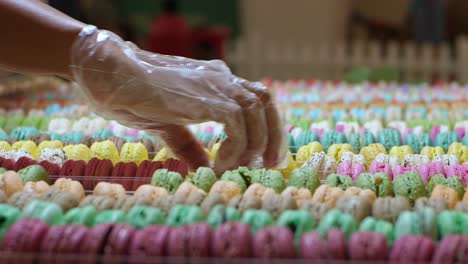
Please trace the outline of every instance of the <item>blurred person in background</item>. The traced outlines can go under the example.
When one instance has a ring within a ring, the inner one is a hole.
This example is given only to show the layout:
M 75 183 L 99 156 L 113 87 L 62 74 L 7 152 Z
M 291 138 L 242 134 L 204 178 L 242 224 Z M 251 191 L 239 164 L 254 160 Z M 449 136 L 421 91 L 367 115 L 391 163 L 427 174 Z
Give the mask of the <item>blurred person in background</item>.
M 180 4 L 178 0 L 162 0 L 162 14 L 156 18 L 152 24 L 147 39 L 147 47 L 149 51 L 170 55 L 175 55 L 180 56 L 191 57 L 191 37 L 190 39 L 191 32 L 188 24 L 185 19 L 180 13 Z

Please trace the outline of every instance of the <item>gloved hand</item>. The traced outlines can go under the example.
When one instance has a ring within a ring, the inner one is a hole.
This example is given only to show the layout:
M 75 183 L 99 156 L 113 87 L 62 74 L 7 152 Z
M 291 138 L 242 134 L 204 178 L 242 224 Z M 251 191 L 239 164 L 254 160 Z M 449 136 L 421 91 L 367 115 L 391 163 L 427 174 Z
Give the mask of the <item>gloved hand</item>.
M 286 151 L 284 144 L 282 129 L 277 112 L 267 88 L 260 83 L 253 83 L 234 76 L 226 65 L 220 61 L 202 61 L 151 53 L 140 49 L 131 43 L 125 42 L 113 33 L 88 26 L 83 29 L 74 44 L 71 53 L 73 78 L 82 88 L 83 94 L 94 111 L 105 118 L 113 119 L 127 126 L 143 129 L 153 135 L 161 137 L 174 153 L 193 168 L 210 165 L 207 156 L 203 148 L 185 125 L 209 121 L 216 121 L 225 125 L 225 132 L 228 137 L 222 144 L 214 164 L 215 171 L 221 173 L 226 170 L 250 164 L 259 157 L 263 158 L 263 167 L 274 167 L 285 157 Z

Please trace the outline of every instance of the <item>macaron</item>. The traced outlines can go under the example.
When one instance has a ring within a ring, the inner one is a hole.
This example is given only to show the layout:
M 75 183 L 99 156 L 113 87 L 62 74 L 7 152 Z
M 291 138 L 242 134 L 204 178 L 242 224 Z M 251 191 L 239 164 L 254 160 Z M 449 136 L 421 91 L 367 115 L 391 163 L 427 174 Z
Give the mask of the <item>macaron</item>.
M 20 191 L 22 192 L 17 192 L 8 198 L 8 204 L 17 208 L 22 209 L 28 204 L 32 201 L 37 199 L 39 198 L 37 194 L 35 193 L 30 192 L 26 192 Z
M 129 252 L 132 257 L 162 257 L 167 255 L 167 247 L 170 234 L 174 228 L 166 226 L 158 225 L 156 226 L 147 226 L 146 228 L 138 230 L 134 233 L 133 238 L 129 246 Z
M 115 263 L 115 257 L 113 258 L 112 256 L 124 256 L 129 254 L 129 248 L 133 237 L 135 233 L 135 229 L 127 224 L 125 223 L 121 223 L 114 225 L 111 231 L 108 235 L 107 240 L 105 244 L 103 254 L 104 254 L 103 261 L 105 263 Z
M 132 162 L 127 163 L 119 162 L 114 166 L 114 167 L 111 173 L 111 176 L 116 177 L 122 177 L 125 179 L 114 178 L 116 183 L 121 183 L 124 187 L 125 189 L 129 190 L 131 189 L 133 184 L 133 179 L 131 178 L 134 178 L 136 174 L 137 167 L 136 163 Z
M 154 173 L 158 169 L 162 168 L 162 163 L 158 161 L 153 161 L 145 160 L 139 165 L 135 174 L 135 177 L 132 184 L 131 190 L 135 190 L 139 187 L 144 184 L 146 184 L 149 182 L 147 178 L 151 177 Z
M 36 219 L 25 219 L 18 221 L 11 226 L 5 234 L 2 240 L 0 248 L 2 252 L 34 253 L 40 252 L 41 242 L 47 232 L 49 228 L 46 222 Z M 31 264 L 34 261 L 30 260 Z M 22 263 L 27 262 L 23 260 Z
M 19 172 L 20 171 L 30 166 L 37 165 L 38 165 L 38 161 L 35 160 L 29 157 L 20 157 L 16 162 L 14 166 L 14 170 Z
M 176 205 L 170 211 L 168 215 L 166 220 L 166 224 L 175 227 L 186 225 L 189 225 L 195 223 L 200 222 L 204 220 L 204 216 L 202 211 L 200 207 L 196 206 L 192 206 Z
M 43 167 L 47 172 L 48 175 L 53 175 L 55 176 L 60 174 L 61 167 L 59 165 L 46 160 L 42 160 L 44 161 L 39 162 L 39 165 Z
M 425 197 L 421 197 L 417 199 L 415 203 L 414 208 L 427 207 L 428 207 L 432 208 L 435 212 L 437 214 L 441 213 L 443 211 L 448 209 L 448 205 L 446 200 L 444 198 L 440 197 L 431 197 L 429 198 Z
M 318 202 L 310 200 L 304 202 L 300 208 L 300 209 L 311 212 L 312 218 L 313 216 L 315 224 L 320 222 L 320 221 L 327 212 L 332 209 L 327 205 L 319 202 Z
M 164 223 L 164 216 L 160 209 L 147 206 L 135 206 L 130 209 L 127 215 L 127 220 L 128 224 L 138 229 L 142 229 L 150 225 L 158 225 Z
M 83 176 L 85 171 L 86 166 L 86 162 L 82 160 L 67 160 L 63 165 L 60 171 L 60 175 L 63 176 Z
M 0 186 L 0 190 L 2 190 L 7 198 L 12 196 L 14 193 L 21 192 L 24 186 L 23 187 L 23 182 L 21 178 L 16 172 L 12 171 L 7 171 L 1 174 L 0 175 L 0 183 L 2 183 Z
M 385 261 L 388 255 L 388 251 L 387 238 L 383 234 L 366 231 L 359 231 L 353 233 L 350 237 L 348 243 L 348 256 L 351 261 Z
M 386 237 L 388 246 L 392 244 L 394 239 L 394 229 L 392 224 L 391 223 L 384 220 L 380 220 L 375 218 L 371 216 L 369 216 L 364 219 L 360 224 L 358 230 L 361 231 L 368 231 L 382 234 Z
M 99 212 L 106 210 L 110 210 L 113 208 L 115 201 L 114 199 L 104 196 L 92 195 L 88 195 L 80 202 L 79 207 L 83 207 L 91 205 L 92 206 Z
M 32 166 L 25 167 L 25 168 L 18 171 L 18 175 L 20 176 L 24 183 L 31 181 L 37 182 L 38 181 L 44 181 L 48 183 L 49 183 L 49 177 L 46 170 L 41 166 L 39 165 L 30 165 Z
M 433 239 L 437 239 L 437 226 L 436 217 L 435 213 L 433 209 L 428 207 L 423 207 L 414 212 L 406 211 L 401 213 L 397 220 L 395 224 L 394 230 L 395 240 L 405 235 L 425 235 Z
M 292 172 L 289 178 L 288 183 L 289 186 L 293 186 L 299 188 L 304 188 L 308 189 L 311 193 L 314 193 L 317 188 L 318 188 L 320 184 L 320 180 L 315 167 L 304 167 L 302 168 L 298 168 L 292 171 Z
M 468 240 L 467 236 L 461 235 L 448 235 L 441 240 L 434 254 L 432 259 L 432 263 L 436 264 L 443 263 L 464 263 L 468 262 Z
M 395 241 L 390 253 L 389 260 L 393 263 L 429 263 L 431 260 L 435 250 L 436 246 L 433 240 L 429 238 L 424 236 L 412 235 L 404 235 Z
M 468 214 L 455 211 L 442 211 L 437 217 L 437 225 L 440 236 L 443 237 L 453 234 L 468 234 L 468 228 L 466 225 L 466 221 L 468 221 Z
M 272 217 L 271 214 L 266 211 L 262 210 L 249 210 L 245 211 L 241 218 L 241 222 L 249 225 L 251 232 L 254 234 L 259 230 L 273 224 L 274 222 Z
M 261 199 L 255 196 L 248 196 L 244 195 L 242 196 L 238 196 L 233 198 L 228 204 L 228 206 L 238 209 L 239 213 L 242 214 L 247 210 L 252 209 L 261 209 L 262 207 L 262 203 L 263 203 Z
M 204 223 L 197 223 L 189 225 L 176 227 L 170 233 L 167 244 L 167 250 L 168 256 L 177 257 L 187 257 L 200 258 L 207 257 L 211 256 L 211 252 L 212 232 L 211 228 L 208 224 Z
M 219 225 L 214 231 L 212 236 L 211 251 L 213 256 L 219 258 L 248 258 L 252 256 L 252 238 L 250 230 L 249 225 L 243 223 L 235 222 L 229 222 Z
M 129 195 L 124 195 L 122 196 L 121 196 L 116 200 L 114 204 L 113 209 L 117 210 L 121 210 L 125 213 L 127 213 L 132 207 L 136 206 L 137 200 L 137 198 L 133 196 Z M 148 204 L 146 205 L 148 205 L 152 204 L 148 201 L 147 200 Z
M 115 200 L 118 200 L 121 196 L 125 196 L 126 195 L 126 191 L 124 187 L 120 184 L 116 183 L 103 182 L 101 181 L 95 186 L 93 191 L 93 195 L 107 196 Z
M 92 158 L 87 162 L 86 167 L 84 172 L 84 176 L 101 176 L 105 177 L 107 176 L 111 176 L 112 171 L 113 167 L 112 161 L 107 159 L 103 159 L 101 160 L 97 158 Z
M 374 202 L 372 210 L 372 214 L 375 218 L 387 221 L 391 223 L 397 222 L 396 221 L 401 212 L 409 210 L 412 208 L 408 200 L 404 197 L 400 196 L 390 197 L 379 198 Z
M 0 241 L 4 235 L 11 226 L 12 225 L 20 218 L 21 211 L 15 207 L 11 206 L 7 204 L 0 204 L 0 219 L 3 221 L 0 221 Z
M 409 172 L 402 175 L 396 177 L 393 182 L 394 186 L 394 190 L 395 196 L 402 196 L 407 198 L 412 204 L 418 198 L 426 195 L 426 192 L 424 184 L 420 176 L 415 172 Z
M 155 171 L 152 177 L 151 182 L 152 185 L 165 188 L 167 191 L 172 193 L 176 191 L 179 186 L 183 181 L 182 177 L 179 173 L 170 171 L 166 169 L 160 169 L 156 171 Z
M 172 172 L 175 172 L 185 177 L 186 176 L 187 176 L 189 170 L 188 166 L 185 162 L 171 158 L 168 158 L 164 163 L 163 168 L 168 170 Z
M 210 191 L 212 185 L 216 182 L 217 178 L 216 174 L 215 173 L 211 168 L 207 167 L 201 167 L 197 169 L 197 170 L 193 175 L 187 178 L 187 182 L 188 181 L 206 192 Z
M 206 221 L 212 228 L 216 228 L 225 223 L 230 222 L 239 221 L 241 217 L 241 215 L 237 209 L 231 207 L 227 207 L 223 205 L 218 205 L 214 207 L 210 210 L 210 211 L 206 218 Z
M 178 204 L 191 205 L 198 205 L 202 203 L 205 198 L 207 194 L 201 189 L 197 187 L 189 182 L 185 181 L 180 185 L 176 191 L 173 196 L 173 203 L 174 205 Z
M 88 228 L 78 225 L 65 225 L 62 233 L 61 233 L 59 241 L 51 255 L 51 259 L 54 259 L 55 254 L 75 254 L 80 252 L 81 243 L 83 242 L 88 232 Z M 47 244 L 46 240 L 44 239 L 42 245 Z M 50 229 L 48 233 L 50 233 Z
M 252 173 L 248 168 L 244 167 L 239 167 L 239 169 L 230 171 L 225 171 L 221 177 L 221 180 L 234 182 L 238 184 L 241 190 L 241 192 L 245 192 L 246 190 L 252 182 Z M 260 170 L 255 173 L 261 173 L 261 171 Z
M 353 181 L 351 177 L 346 175 L 341 175 L 333 173 L 334 174 L 329 175 L 326 180 L 326 184 L 333 187 L 338 187 L 342 189 L 342 190 L 346 190 L 349 187 L 353 185 Z
M 43 221 L 51 225 L 55 225 L 64 223 L 64 217 L 62 209 L 58 205 L 54 203 L 36 200 L 34 200 L 27 204 L 23 210 L 21 214 L 21 219 L 38 219 Z
M 252 179 L 252 183 L 259 183 L 263 185 L 268 188 L 272 188 L 275 192 L 279 193 L 283 191 L 286 187 L 286 184 L 284 176 L 279 171 L 270 169 L 270 170 L 263 171 L 265 170 L 254 170 L 253 172 Z
M 393 184 L 390 178 L 387 174 L 383 173 L 377 173 L 373 174 L 369 173 L 361 173 L 356 181 L 356 186 L 365 189 L 369 189 L 373 191 L 378 197 L 391 196 L 393 195 Z
M 95 222 L 96 225 L 104 223 L 124 223 L 127 221 L 127 217 L 125 213 L 123 211 L 119 210 L 105 210 L 101 212 L 100 212 L 96 215 Z
M 106 223 L 98 224 L 88 230 L 88 233 L 82 241 L 81 246 L 78 253 L 82 255 L 83 261 L 86 263 L 94 263 L 98 262 L 97 258 L 104 253 L 104 250 L 107 244 L 108 239 L 114 227 L 114 224 Z
M 355 219 L 359 222 L 368 216 L 372 215 L 372 202 L 367 199 L 363 197 L 359 196 L 347 195 L 343 195 L 345 196 L 340 197 L 337 202 L 336 207 L 338 209 L 342 212 L 349 214 Z
M 72 208 L 73 208 L 79 205 L 80 201 L 80 199 L 75 195 L 71 193 L 67 192 L 65 192 L 57 188 L 53 187 L 47 189 L 39 198 L 40 200 L 52 202 L 60 206 L 63 211 L 65 212 Z
M 279 216 L 283 211 L 291 209 L 292 210 L 297 209 L 297 205 L 295 201 L 295 200 L 290 197 L 279 195 L 281 194 L 273 193 L 269 193 L 264 195 L 262 205 L 262 209 L 266 211 L 271 212 L 270 213 L 274 219 L 278 218 Z
M 81 207 L 77 207 L 70 210 L 65 214 L 64 218 L 64 222 L 68 224 L 83 225 L 81 226 L 91 227 L 94 225 L 97 214 L 97 211 L 95 207 L 91 205 L 86 205 L 88 206 Z
M 357 228 L 357 222 L 350 214 L 344 213 L 336 209 L 332 209 L 323 217 L 318 225 L 317 229 L 320 234 L 325 237 L 328 231 L 333 228 L 338 228 L 342 230 L 346 237 L 349 237 Z
M 330 261 L 339 260 L 344 260 L 347 258 L 346 239 L 344 233 L 339 229 L 329 229 L 324 237 L 317 231 L 307 233 L 302 236 L 301 241 L 300 247 L 301 257 L 308 260 L 312 261 L 316 260 L 317 261 L 332 260 Z
M 225 205 L 225 199 L 221 194 L 213 192 L 210 192 L 200 206 L 205 215 L 208 215 L 212 208 L 213 208 L 218 205 Z
M 284 227 L 289 228 L 294 234 L 295 239 L 300 239 L 303 234 L 312 230 L 315 225 L 314 219 L 309 211 L 301 210 L 287 210 L 282 213 L 276 222 L 276 225 Z
M 285 227 L 281 227 L 271 226 L 272 227 L 267 227 L 256 232 L 253 238 L 253 253 L 254 257 L 264 259 L 292 259 L 296 257 L 296 254 L 294 246 L 294 237 L 293 232 L 289 229 Z

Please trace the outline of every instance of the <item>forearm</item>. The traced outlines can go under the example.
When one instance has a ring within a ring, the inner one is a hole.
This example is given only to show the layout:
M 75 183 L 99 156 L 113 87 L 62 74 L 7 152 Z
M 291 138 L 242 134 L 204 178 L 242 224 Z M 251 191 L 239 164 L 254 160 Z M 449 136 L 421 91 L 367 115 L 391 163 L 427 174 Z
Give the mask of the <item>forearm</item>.
M 71 79 L 71 75 L 69 67 L 70 63 L 70 52 L 73 42 L 78 34 L 85 25 L 46 5 L 36 0 L 0 0 L 0 67 L 19 72 L 25 72 L 51 74 L 60 75 Z

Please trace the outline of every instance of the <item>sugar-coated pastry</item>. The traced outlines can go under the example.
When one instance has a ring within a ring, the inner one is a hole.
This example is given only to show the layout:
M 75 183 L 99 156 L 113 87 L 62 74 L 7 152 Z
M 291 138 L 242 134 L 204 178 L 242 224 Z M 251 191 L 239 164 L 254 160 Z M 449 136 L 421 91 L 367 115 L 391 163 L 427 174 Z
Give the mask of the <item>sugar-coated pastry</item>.
M 49 185 L 49 184 L 44 181 L 33 182 L 31 181 L 25 184 L 23 188 L 23 191 L 27 192 L 31 192 L 35 193 L 40 196 L 48 190 L 50 186 Z
M 152 177 L 151 183 L 152 185 L 165 188 L 168 192 L 172 193 L 176 191 L 179 186 L 183 181 L 182 177 L 179 173 L 175 172 L 169 171 L 166 169 L 160 169 L 156 171 L 155 171 Z
M 23 189 L 23 182 L 21 178 L 16 172 L 12 171 L 7 171 L 5 172 L 0 174 L 0 190 L 4 193 L 7 198 L 14 194 L 14 193 L 19 192 Z
M 115 200 L 116 200 L 121 196 L 125 195 L 125 190 L 123 186 L 119 184 L 115 183 L 101 182 L 99 182 L 95 187 L 93 191 L 93 195 L 100 196 L 107 196 Z
M 66 192 L 73 194 L 80 200 L 82 200 L 85 196 L 85 191 L 83 187 L 80 182 L 65 178 L 59 178 L 54 182 L 53 187 L 54 187 L 61 190 L 61 191 Z

